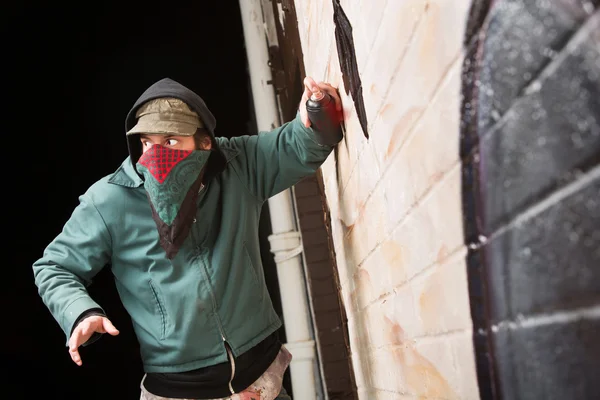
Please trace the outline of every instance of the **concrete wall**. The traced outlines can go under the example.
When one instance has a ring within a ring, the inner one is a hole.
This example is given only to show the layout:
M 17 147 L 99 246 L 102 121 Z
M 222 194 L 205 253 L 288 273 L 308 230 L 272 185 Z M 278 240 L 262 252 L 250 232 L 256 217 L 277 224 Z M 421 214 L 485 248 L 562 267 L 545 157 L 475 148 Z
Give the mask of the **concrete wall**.
M 466 241 L 469 245 L 467 260 L 478 379 L 481 397 L 487 399 L 600 399 L 600 381 L 596 378 L 600 365 L 600 249 L 600 81 L 600 0 L 557 0 L 542 2 L 527 0 L 476 0 L 469 26 L 470 36 L 463 78 L 464 90 L 461 131 L 461 157 L 463 161 L 463 204 Z
M 345 93 L 335 41 L 332 2 L 328 0 L 294 0 L 307 75 L 339 86 L 345 107 L 346 137 L 322 168 L 344 305 L 347 314 L 353 365 L 360 399 L 445 398 L 475 399 L 479 397 L 473 350 L 462 221 L 459 146 L 460 94 L 464 31 L 470 4 L 470 0 L 342 0 L 341 4 L 351 23 L 359 71 L 361 76 L 370 137 L 366 139 L 361 129 L 352 98 Z

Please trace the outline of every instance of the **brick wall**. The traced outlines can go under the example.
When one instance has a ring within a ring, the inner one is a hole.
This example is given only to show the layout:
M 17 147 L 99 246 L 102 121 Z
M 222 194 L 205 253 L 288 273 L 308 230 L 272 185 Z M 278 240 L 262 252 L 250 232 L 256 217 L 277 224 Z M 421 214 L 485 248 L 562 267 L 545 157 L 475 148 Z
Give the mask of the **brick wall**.
M 600 166 L 600 0 L 556 0 L 545 2 L 525 0 L 474 0 L 465 68 L 461 157 L 463 161 L 463 203 L 466 241 L 469 245 L 468 264 L 477 370 L 481 397 L 485 399 L 600 399 L 600 381 L 596 378 L 600 364 L 600 345 L 597 339 L 600 329 Z
M 347 320 L 341 302 L 338 285 L 339 280 L 335 266 L 335 254 L 332 250 L 331 238 L 328 234 L 328 212 L 323 200 L 322 177 L 318 170 L 316 175 L 305 178 L 295 186 L 294 190 L 307 268 L 307 280 L 314 316 L 314 327 L 319 353 L 319 359 L 323 372 L 324 387 L 327 400 L 351 400 L 356 398 L 355 382 L 349 354 Z
M 443 398 L 479 398 L 475 366 L 462 224 L 459 146 L 460 95 L 464 32 L 470 5 L 469 0 L 402 0 L 340 1 L 341 5 L 352 25 L 356 57 L 361 77 L 370 138 L 366 139 L 360 126 L 353 100 L 344 88 L 334 34 L 333 7 L 331 0 L 295 0 L 306 74 L 340 87 L 346 120 L 346 137 L 322 168 L 326 197 L 330 212 L 332 236 L 344 306 L 347 315 L 353 366 L 360 399 Z

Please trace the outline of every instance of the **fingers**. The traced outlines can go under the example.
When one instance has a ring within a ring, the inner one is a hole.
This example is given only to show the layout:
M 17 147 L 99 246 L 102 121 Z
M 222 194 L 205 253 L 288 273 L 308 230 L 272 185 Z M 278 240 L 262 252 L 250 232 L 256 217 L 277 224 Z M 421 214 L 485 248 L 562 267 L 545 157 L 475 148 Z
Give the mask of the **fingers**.
M 82 361 L 79 353 L 77 348 L 70 348 L 69 351 L 72 361 L 79 366 L 83 365 L 82 364 Z
M 80 354 L 78 350 L 80 346 L 88 340 L 96 329 L 94 328 L 98 321 L 97 317 L 91 317 L 84 320 L 77 325 L 69 341 L 69 352 L 72 359 L 77 365 L 81 366 L 82 362 Z
M 82 332 L 78 325 L 73 333 L 69 341 L 69 353 L 73 362 L 80 366 L 82 365 L 82 361 L 79 353 L 78 348 L 81 342 L 81 336 Z
M 105 332 L 111 334 L 109 335 L 115 336 L 119 334 L 119 332 L 108 318 L 103 318 L 102 321 L 102 327 Z
M 308 97 L 312 93 L 317 93 L 320 91 L 326 92 L 328 94 L 334 99 L 336 106 L 337 111 L 340 111 L 342 108 L 341 100 L 339 96 L 337 88 L 333 87 L 330 83 L 322 82 L 316 83 L 313 78 L 307 76 L 304 79 L 305 93 L 309 92 L 308 93 Z
M 73 362 L 80 366 L 82 365 L 81 357 L 78 349 L 83 344 L 88 341 L 91 336 L 96 332 L 101 333 L 108 333 L 113 336 L 119 335 L 119 332 L 108 318 L 97 316 L 93 316 L 85 319 L 76 326 L 69 340 L 69 353 Z
M 306 103 L 310 96 L 314 93 L 324 92 L 330 95 L 335 102 L 336 110 L 339 111 L 342 109 L 342 104 L 337 89 L 331 85 L 327 83 L 323 82 L 316 83 L 312 77 L 306 76 L 303 81 L 305 87 L 303 95 L 300 104 L 300 108 L 299 108 L 301 119 L 305 127 L 309 127 L 311 126 L 310 122 L 306 108 Z
M 300 107 L 299 109 L 301 120 L 305 127 L 310 127 L 310 120 L 309 120 L 307 111 L 306 107 L 306 103 L 308 100 L 311 94 L 310 90 L 307 88 L 305 88 L 303 95 L 300 102 Z
M 318 87 L 323 91 L 330 95 L 334 100 L 336 105 L 336 110 L 339 111 L 343 108 L 342 107 L 341 100 L 338 93 L 338 90 L 331 85 L 327 83 L 323 82 L 319 82 Z
M 90 322 L 84 321 L 81 324 L 80 334 L 80 338 L 83 338 L 91 336 L 91 332 L 90 331 L 91 329 Z
M 320 90 L 320 88 L 314 80 L 314 79 L 308 76 L 304 78 L 304 83 L 305 89 L 309 91 L 309 96 L 310 94 L 311 93 L 318 93 Z

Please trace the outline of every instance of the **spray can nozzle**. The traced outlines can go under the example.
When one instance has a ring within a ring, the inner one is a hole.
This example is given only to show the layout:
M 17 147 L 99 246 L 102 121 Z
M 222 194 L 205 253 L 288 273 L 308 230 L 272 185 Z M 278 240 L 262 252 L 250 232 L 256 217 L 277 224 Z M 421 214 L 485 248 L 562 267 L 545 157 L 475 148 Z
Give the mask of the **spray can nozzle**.
M 325 95 L 322 90 L 318 90 L 314 92 L 311 95 L 310 99 L 313 101 L 319 101 L 323 99 Z

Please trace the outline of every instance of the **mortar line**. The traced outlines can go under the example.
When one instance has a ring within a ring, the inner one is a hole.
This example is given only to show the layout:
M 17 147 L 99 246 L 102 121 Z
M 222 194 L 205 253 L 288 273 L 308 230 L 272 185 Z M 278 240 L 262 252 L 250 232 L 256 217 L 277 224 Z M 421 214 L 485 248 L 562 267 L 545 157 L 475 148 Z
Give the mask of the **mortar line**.
M 435 193 L 437 188 L 443 186 L 443 185 L 455 171 L 461 167 L 461 163 L 457 160 L 455 164 L 445 172 L 437 183 L 428 187 L 418 199 L 412 204 L 411 204 L 403 215 L 390 230 L 388 234 L 373 247 L 357 265 L 358 270 L 372 255 L 376 251 L 380 248 L 382 244 L 389 240 L 390 237 L 393 236 L 397 229 L 399 229 L 415 210 L 419 208 L 423 204 Z
M 451 176 L 455 169 L 458 169 L 462 164 L 457 160 L 455 164 L 443 174 L 439 181 L 434 185 L 429 186 L 415 202 L 409 206 L 406 211 L 385 237 L 385 238 L 376 243 L 373 247 L 365 256 L 361 261 L 357 263 L 354 273 L 347 279 L 343 282 L 340 282 L 340 286 L 347 285 L 352 280 L 353 280 L 356 273 L 362 266 L 384 243 L 388 241 L 391 236 L 393 236 L 396 230 L 400 228 L 412 213 L 414 211 L 429 198 L 431 197 L 433 192 L 439 187 L 443 185 L 450 175 Z M 343 224 L 345 222 L 340 218 Z M 356 217 L 359 218 L 360 214 Z
M 376 391 L 387 393 L 400 394 L 406 397 L 416 398 L 418 399 L 422 399 L 426 398 L 428 400 L 451 400 L 450 398 L 429 396 L 425 397 L 421 395 L 402 391 L 393 391 L 386 389 L 378 388 L 373 386 L 369 389 Z
M 398 390 L 392 390 L 380 388 L 373 386 L 365 386 L 358 388 L 365 392 L 380 392 L 390 394 L 395 394 L 395 395 L 399 394 L 406 397 L 423 399 L 422 398 L 424 397 L 414 394 L 410 393 L 400 389 Z M 436 398 L 432 397 L 427 397 L 428 400 L 437 400 Z
M 404 47 L 392 74 L 386 90 L 382 97 L 382 101 L 380 103 L 376 112 L 376 116 L 379 111 L 382 103 L 386 100 L 390 89 L 401 66 L 406 54 L 411 47 L 417 30 L 423 19 L 423 15 L 425 14 L 425 8 L 424 6 L 421 15 L 420 13 L 419 19 L 415 22 L 414 26 Z M 364 149 L 365 145 L 363 144 L 356 161 L 353 166 L 349 175 L 348 182 L 351 179 L 357 164 Z M 373 42 L 376 43 L 382 30 L 378 28 L 378 32 Z M 371 130 L 377 118 L 376 118 L 366 127 Z M 343 195 L 347 185 L 342 182 L 343 185 L 341 195 Z M 370 63 L 364 65 L 367 72 Z
M 370 392 L 379 392 L 395 394 L 399 394 L 406 397 L 417 398 L 422 398 L 421 396 L 409 393 L 402 390 L 398 390 L 394 391 L 386 389 L 379 388 L 372 386 L 363 386 L 357 385 L 357 391 Z M 438 400 L 432 397 L 427 397 L 428 400 Z
M 432 92 L 430 98 L 426 101 L 427 105 L 421 112 L 417 113 L 414 121 L 406 133 L 405 139 L 401 141 L 396 151 L 389 160 L 386 168 L 381 175 L 383 177 L 407 143 L 415 136 L 417 131 L 422 125 L 424 115 L 428 112 L 431 105 L 436 103 L 442 92 L 452 77 L 453 70 L 462 68 L 463 51 L 459 51 L 459 52 L 448 65 L 448 67 L 441 76 Z M 456 111 L 459 115 L 461 110 L 457 107 Z M 387 93 L 384 99 L 384 101 L 387 100 Z M 378 118 L 377 117 L 373 123 L 377 122 Z M 460 123 L 460 114 L 459 116 L 459 125 Z
M 404 281 L 387 292 L 370 301 L 363 307 L 357 309 L 357 312 L 363 312 L 368 308 L 379 302 L 387 299 L 409 283 L 423 275 L 435 266 L 443 267 L 449 265 L 457 261 L 462 257 L 466 256 L 467 250 L 465 245 L 461 244 L 460 246 L 452 250 L 442 262 L 435 261 L 427 265 L 409 277 Z
M 373 37 L 372 43 L 369 43 L 369 47 L 368 51 L 365 55 L 366 59 L 368 60 L 372 59 L 370 57 L 373 47 L 373 44 L 376 43 L 376 42 L 379 37 L 383 20 L 386 14 L 388 4 L 388 0 L 384 0 L 383 9 L 383 13 L 382 11 L 381 17 L 378 22 L 377 30 L 374 39 Z M 364 66 L 365 70 L 367 69 L 368 63 L 368 61 Z M 362 23 L 366 23 L 363 19 Z M 353 28 L 353 32 L 354 34 L 354 30 Z
M 583 320 L 595 320 L 600 319 L 600 304 L 596 304 L 591 306 L 567 310 L 553 311 L 548 313 L 544 313 L 523 317 L 519 317 L 515 320 L 505 321 L 492 325 L 491 328 L 492 332 L 496 332 L 499 330 L 514 330 L 524 328 L 524 329 L 555 324 L 566 324 Z
M 414 122 L 406 133 L 406 139 L 402 141 L 394 155 L 390 158 L 387 166 L 384 171 L 380 173 L 380 178 L 369 192 L 363 203 L 364 205 L 355 218 L 357 219 L 361 216 L 365 207 L 375 191 L 377 190 L 380 185 L 382 180 L 390 173 L 391 166 L 407 144 L 416 134 L 417 129 L 421 127 L 423 117 L 427 111 L 427 108 L 416 117 Z M 428 101 L 428 105 L 436 102 L 451 77 L 451 73 L 455 68 L 459 68 L 461 64 L 462 52 L 460 52 L 440 79 L 431 97 Z M 347 186 L 355 171 L 366 145 L 363 145 L 357 160 L 352 167 L 347 183 L 342 188 L 342 190 L 337 197 L 343 197 Z M 455 163 L 448 167 L 451 169 L 461 161 L 458 154 Z M 337 217 L 347 226 L 343 218 Z M 336 169 L 338 164 L 336 162 Z
M 599 164 L 579 178 L 574 180 L 554 191 L 538 202 L 527 208 L 518 214 L 512 219 L 498 228 L 493 234 L 479 242 L 474 244 L 468 244 L 478 247 L 485 243 L 495 239 L 503 234 L 508 230 L 518 225 L 520 225 L 533 218 L 555 205 L 559 203 L 566 198 L 578 192 L 581 188 L 585 187 L 600 178 L 600 166 Z
M 434 341 L 444 337 L 452 337 L 461 335 L 468 332 L 472 332 L 472 328 L 465 328 L 461 329 L 453 329 L 446 331 L 442 332 L 438 332 L 430 334 L 425 334 L 419 335 L 412 337 L 407 337 L 402 343 L 396 344 L 387 344 L 379 346 L 371 346 L 367 347 L 369 354 L 373 354 L 380 351 L 385 350 L 390 350 L 406 348 L 408 346 L 417 342 L 423 343 L 427 343 L 427 341 Z
M 542 84 L 551 77 L 567 58 L 570 55 L 569 50 L 575 47 L 593 31 L 592 27 L 599 24 L 600 20 L 600 7 L 592 14 L 588 16 L 577 31 L 573 33 L 567 42 L 559 52 L 557 56 L 545 65 L 516 96 L 507 110 L 499 117 L 497 121 L 482 134 L 479 140 L 483 140 L 491 135 L 502 127 L 521 104 L 525 100 L 534 93 L 538 91 Z
M 407 54 L 412 47 L 414 43 L 415 38 L 420 26 L 424 23 L 426 13 L 427 14 L 426 10 L 429 3 L 428 0 L 423 7 L 420 14 L 411 31 L 404 47 L 401 53 L 397 63 L 392 73 L 386 89 L 381 98 L 381 101 L 377 107 L 376 114 L 380 111 L 382 103 L 386 100 L 392 86 L 396 79 L 403 64 Z M 376 120 L 376 119 L 370 123 L 369 129 L 371 129 L 373 125 Z M 372 57 L 368 60 L 375 60 L 375 57 Z M 368 70 L 368 65 L 366 65 L 364 70 Z

